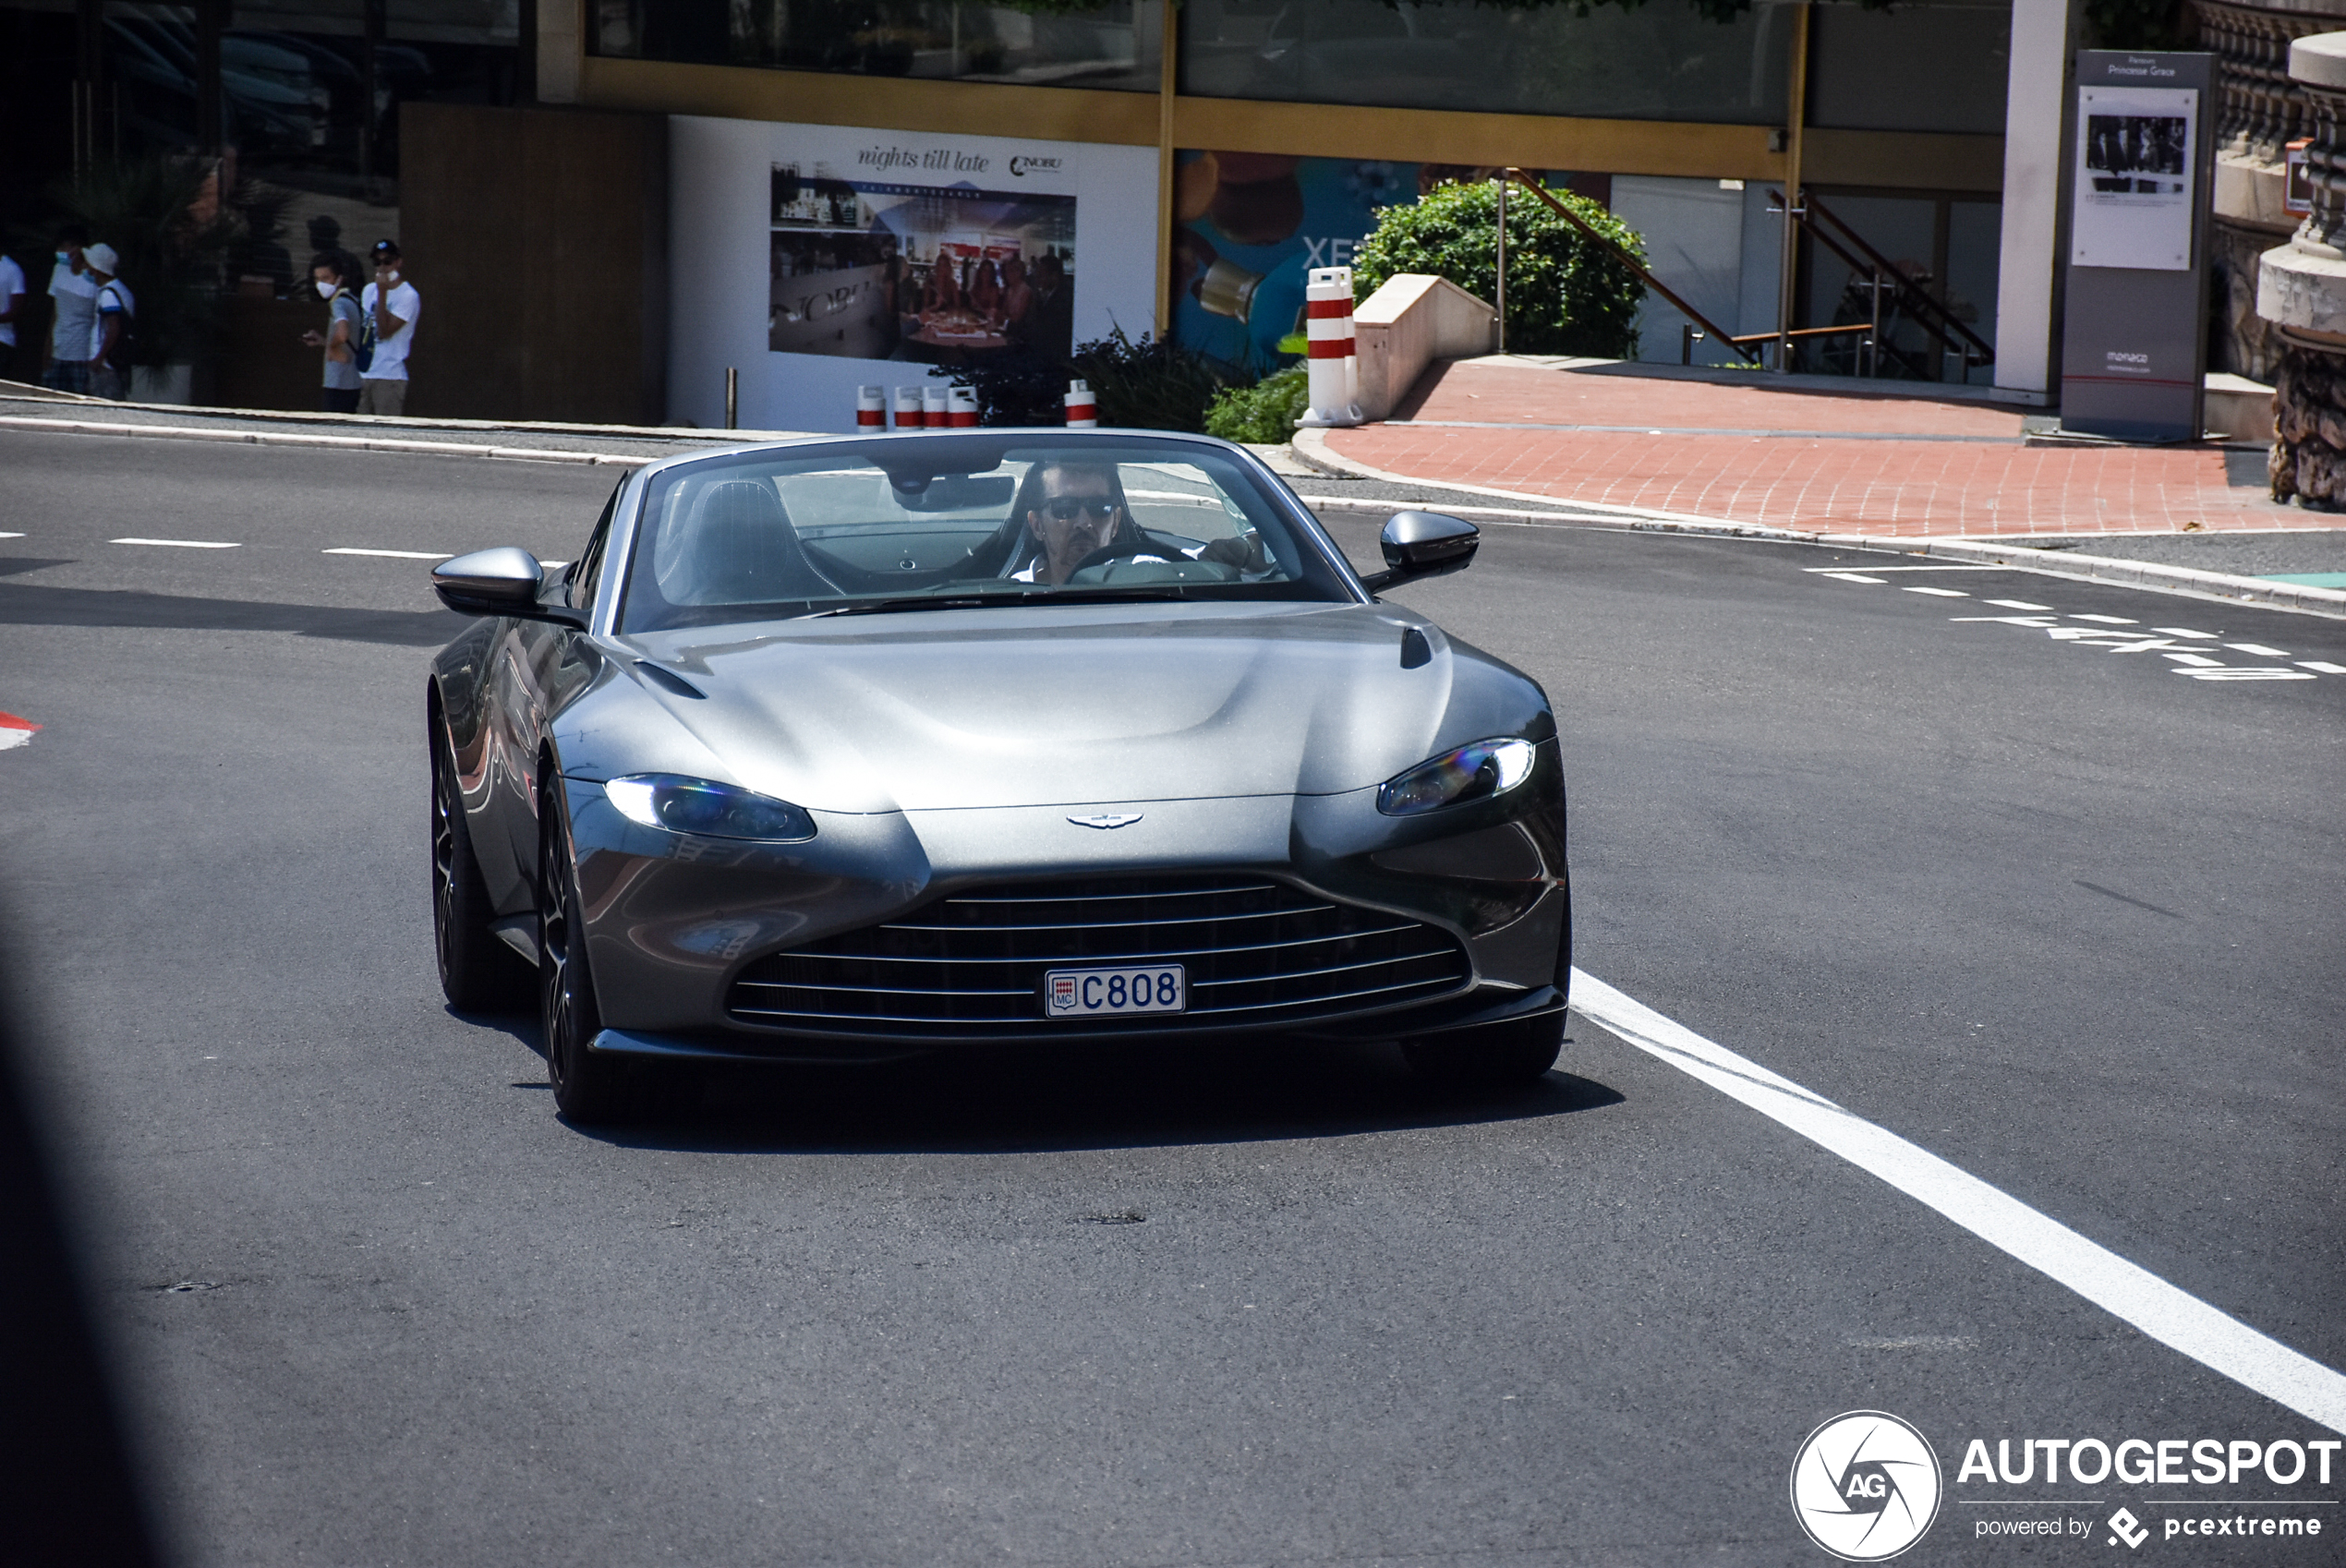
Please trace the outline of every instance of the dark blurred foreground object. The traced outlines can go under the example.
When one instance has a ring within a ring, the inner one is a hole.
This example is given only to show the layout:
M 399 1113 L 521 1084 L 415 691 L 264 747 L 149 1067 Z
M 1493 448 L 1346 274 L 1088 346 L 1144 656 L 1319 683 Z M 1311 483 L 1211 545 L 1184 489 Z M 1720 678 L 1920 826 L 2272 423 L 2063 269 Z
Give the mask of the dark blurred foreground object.
M 9 1347 L 0 1357 L 0 1560 L 17 1568 L 111 1568 L 161 1562 L 126 1447 L 111 1378 L 102 1361 L 78 1254 L 67 1238 L 49 1139 L 36 1125 L 24 1053 L 29 1042 L 20 995 L 0 973 L 0 1344 Z

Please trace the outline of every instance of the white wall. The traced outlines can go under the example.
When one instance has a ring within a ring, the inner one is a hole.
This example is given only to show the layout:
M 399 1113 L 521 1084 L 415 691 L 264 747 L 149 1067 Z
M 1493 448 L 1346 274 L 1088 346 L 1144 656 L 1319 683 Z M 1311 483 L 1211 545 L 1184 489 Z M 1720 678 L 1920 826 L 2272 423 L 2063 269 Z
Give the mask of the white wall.
M 1705 317 L 1731 332 L 1736 330 L 1742 255 L 1742 192 L 1723 187 L 1719 180 L 1617 175 L 1612 181 L 1611 211 L 1644 238 L 1649 271 Z M 1649 293 L 1639 310 L 1639 361 L 1678 364 L 1687 317 L 1658 296 Z M 1706 364 L 1732 357 L 1732 353 L 1707 342 L 1697 346 L 1695 363 Z
M 2061 180 L 2065 153 L 2062 131 L 2069 95 L 2078 7 L 2069 0 L 2015 0 L 2012 27 L 1996 313 L 1994 381 L 1999 387 L 2034 393 L 2047 393 L 2052 386 Z
M 855 388 L 863 384 L 911 385 L 928 381 L 925 364 L 769 352 L 768 346 L 770 176 L 777 161 L 828 161 L 847 178 L 858 178 L 857 155 L 878 143 L 919 154 L 949 149 L 958 159 L 985 159 L 986 173 L 961 176 L 986 189 L 1018 188 L 1076 197 L 1074 336 L 1078 343 L 1104 336 L 1118 322 L 1137 338 L 1153 325 L 1157 195 L 1155 149 L 685 116 L 671 117 L 671 290 L 669 417 L 711 428 L 723 426 L 724 373 L 729 365 L 740 370 L 740 421 L 743 428 L 828 431 L 853 429 Z

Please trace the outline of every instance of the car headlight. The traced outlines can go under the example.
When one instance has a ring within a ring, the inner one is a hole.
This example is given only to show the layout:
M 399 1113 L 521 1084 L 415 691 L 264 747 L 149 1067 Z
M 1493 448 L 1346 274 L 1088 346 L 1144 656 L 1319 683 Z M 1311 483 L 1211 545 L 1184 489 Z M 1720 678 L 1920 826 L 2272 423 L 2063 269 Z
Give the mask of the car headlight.
M 1407 815 L 1494 796 L 1514 788 L 1530 774 L 1535 757 L 1534 743 L 1517 738 L 1499 738 L 1475 742 L 1427 761 L 1390 779 L 1378 789 L 1377 808 L 1385 814 Z
M 814 838 L 816 829 L 811 815 L 800 806 L 726 784 L 675 775 L 646 774 L 613 778 L 603 785 L 608 800 L 624 816 L 639 825 L 697 836 L 756 840 L 801 840 Z

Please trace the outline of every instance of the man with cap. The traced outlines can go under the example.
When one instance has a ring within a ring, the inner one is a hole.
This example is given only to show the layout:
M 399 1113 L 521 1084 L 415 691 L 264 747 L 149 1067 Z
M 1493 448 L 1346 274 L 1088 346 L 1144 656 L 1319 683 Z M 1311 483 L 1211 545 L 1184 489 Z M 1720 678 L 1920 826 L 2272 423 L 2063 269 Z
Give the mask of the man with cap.
M 372 352 L 361 374 L 357 413 L 395 416 L 402 413 L 408 386 L 407 361 L 420 305 L 418 291 L 404 279 L 400 249 L 393 240 L 383 238 L 371 248 L 377 281 L 367 284 L 361 297 L 364 336 Z
M 90 343 L 90 393 L 111 400 L 123 402 L 127 398 L 130 377 L 130 328 L 135 316 L 135 301 L 128 288 L 115 275 L 120 260 L 113 247 L 103 243 L 91 246 L 83 252 L 87 269 L 98 286 L 93 304 L 95 313 Z

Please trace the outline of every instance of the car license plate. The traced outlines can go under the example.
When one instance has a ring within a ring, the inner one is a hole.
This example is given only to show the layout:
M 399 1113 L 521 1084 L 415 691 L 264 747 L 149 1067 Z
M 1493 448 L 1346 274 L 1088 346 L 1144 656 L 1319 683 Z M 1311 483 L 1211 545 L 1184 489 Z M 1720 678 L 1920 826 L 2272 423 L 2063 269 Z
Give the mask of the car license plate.
M 1177 964 L 1050 971 L 1044 976 L 1043 997 L 1046 1016 L 1057 1019 L 1143 1014 L 1177 1013 L 1186 1010 L 1186 983 L 1184 967 Z

